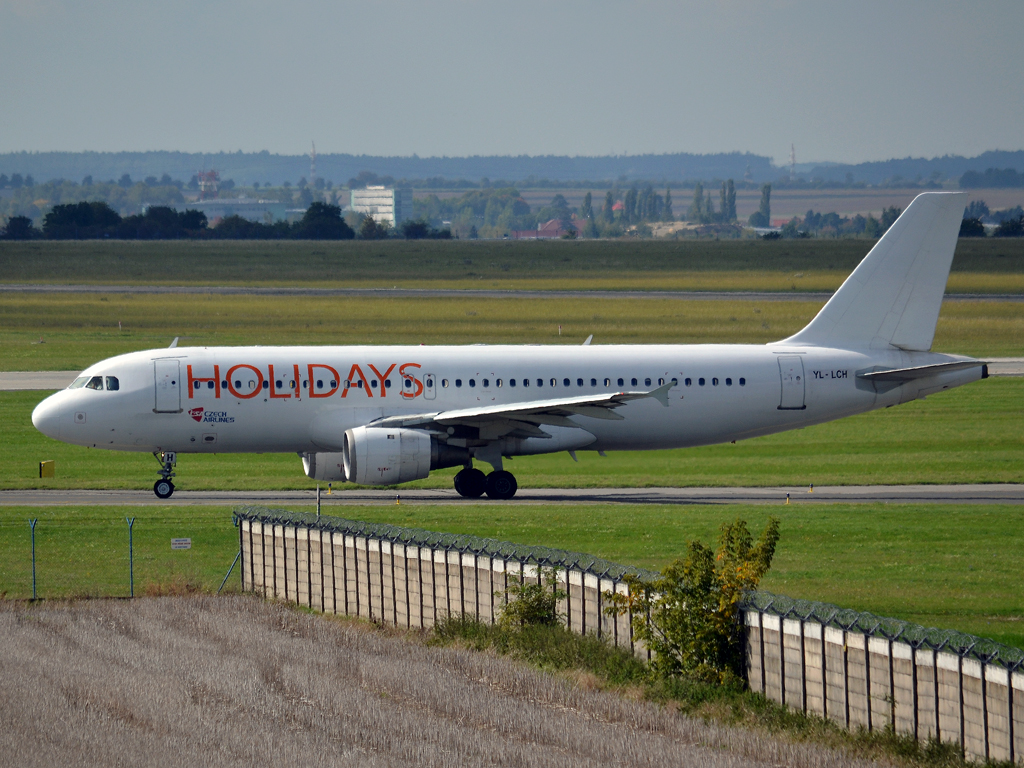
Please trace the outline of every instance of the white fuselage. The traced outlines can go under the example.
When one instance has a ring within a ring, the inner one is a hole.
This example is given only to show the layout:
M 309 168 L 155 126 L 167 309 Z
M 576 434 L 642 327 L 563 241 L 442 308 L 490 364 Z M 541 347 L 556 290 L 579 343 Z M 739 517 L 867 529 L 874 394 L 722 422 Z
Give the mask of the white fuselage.
M 574 415 L 570 419 L 595 437 L 586 450 L 640 450 L 684 447 L 738 440 L 805 426 L 908 401 L 981 378 L 980 368 L 943 373 L 885 387 L 858 379 L 856 373 L 879 368 L 903 368 L 957 359 L 936 353 L 775 345 L 712 345 L 244 347 L 159 349 L 121 355 L 90 366 L 81 376 L 116 376 L 120 387 L 115 391 L 78 388 L 55 393 L 38 406 L 32 420 L 42 432 L 65 442 L 110 450 L 189 453 L 341 451 L 344 432 L 386 417 L 604 393 L 651 390 L 675 379 L 667 407 L 653 398 L 630 401 L 617 410 L 620 420 Z M 566 449 L 555 439 L 550 450 Z

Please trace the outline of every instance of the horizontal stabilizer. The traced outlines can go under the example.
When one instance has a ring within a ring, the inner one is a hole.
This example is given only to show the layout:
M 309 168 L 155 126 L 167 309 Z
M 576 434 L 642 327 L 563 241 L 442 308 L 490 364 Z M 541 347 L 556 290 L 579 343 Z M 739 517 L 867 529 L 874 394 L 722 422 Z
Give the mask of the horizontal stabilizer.
M 872 249 L 813 320 L 797 334 L 779 343 L 808 345 L 846 349 L 899 349 L 909 351 L 930 351 L 955 248 L 966 199 L 966 193 L 929 192 L 918 195 Z
M 986 364 L 979 360 L 971 360 L 942 363 L 897 369 L 882 370 L 856 374 L 858 378 L 873 381 L 894 381 L 903 382 L 927 377 L 943 373 L 948 373 L 978 367 L 987 368 Z

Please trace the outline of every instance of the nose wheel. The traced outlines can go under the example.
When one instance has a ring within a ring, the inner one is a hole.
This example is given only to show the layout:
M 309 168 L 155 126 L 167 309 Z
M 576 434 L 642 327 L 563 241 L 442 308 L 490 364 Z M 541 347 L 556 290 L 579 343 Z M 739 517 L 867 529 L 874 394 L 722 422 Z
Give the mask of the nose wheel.
M 171 497 L 175 489 L 175 487 L 171 479 L 175 474 L 174 468 L 176 464 L 176 456 L 175 452 L 168 451 L 164 452 L 155 452 L 154 456 L 161 465 L 161 469 L 157 472 L 160 477 L 153 486 L 154 494 L 161 499 L 167 499 Z

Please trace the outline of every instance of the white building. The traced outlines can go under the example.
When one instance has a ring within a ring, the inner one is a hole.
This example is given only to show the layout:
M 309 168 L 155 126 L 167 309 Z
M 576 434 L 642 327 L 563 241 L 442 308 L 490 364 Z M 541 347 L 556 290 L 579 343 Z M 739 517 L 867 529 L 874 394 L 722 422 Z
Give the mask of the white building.
M 371 216 L 378 223 L 386 222 L 393 227 L 397 227 L 403 222 L 414 218 L 413 209 L 413 197 L 411 188 L 390 188 L 382 186 L 369 186 L 364 189 L 351 189 L 351 211 Z

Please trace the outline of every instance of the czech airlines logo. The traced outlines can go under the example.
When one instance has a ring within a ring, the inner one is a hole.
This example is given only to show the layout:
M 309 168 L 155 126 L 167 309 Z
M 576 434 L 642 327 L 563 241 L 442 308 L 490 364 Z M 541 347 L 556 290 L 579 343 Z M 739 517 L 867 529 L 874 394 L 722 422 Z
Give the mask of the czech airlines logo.
M 235 419 L 229 416 L 227 412 L 206 411 L 202 406 L 196 408 L 188 409 L 189 416 L 199 423 L 234 423 Z

